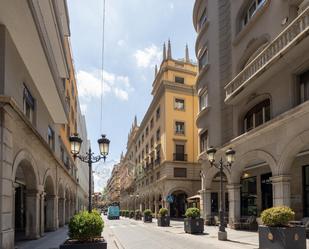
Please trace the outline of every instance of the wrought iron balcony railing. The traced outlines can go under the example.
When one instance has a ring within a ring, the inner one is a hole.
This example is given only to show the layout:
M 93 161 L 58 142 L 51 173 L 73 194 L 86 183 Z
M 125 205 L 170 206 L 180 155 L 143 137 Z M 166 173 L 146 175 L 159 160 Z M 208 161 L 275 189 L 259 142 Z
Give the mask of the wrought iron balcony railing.
M 173 156 L 173 160 L 176 161 L 187 161 L 187 154 L 179 153 L 174 153 Z
M 243 88 L 256 76 L 261 73 L 278 57 L 280 57 L 287 52 L 291 48 L 298 43 L 308 35 L 309 25 L 309 6 L 290 24 L 254 59 L 250 63 L 230 82 L 225 86 L 226 96 L 226 102 L 233 98 L 233 95 L 238 92 Z

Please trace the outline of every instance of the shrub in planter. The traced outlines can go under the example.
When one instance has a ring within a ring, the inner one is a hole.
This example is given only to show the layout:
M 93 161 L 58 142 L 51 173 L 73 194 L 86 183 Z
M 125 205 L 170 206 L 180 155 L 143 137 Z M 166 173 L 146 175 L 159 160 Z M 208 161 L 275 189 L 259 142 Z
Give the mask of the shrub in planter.
M 134 218 L 134 215 L 135 213 L 132 209 L 129 214 L 129 218 Z
M 141 220 L 142 214 L 140 210 L 138 209 L 136 210 L 135 211 L 135 217 L 134 215 L 135 220 Z
M 259 248 L 290 249 L 306 249 L 306 234 L 305 227 L 297 226 L 289 226 L 288 222 L 294 219 L 295 213 L 288 207 L 282 206 L 280 207 L 275 207 L 267 209 L 262 212 L 261 217 L 263 225 L 259 226 Z
M 83 211 L 77 214 L 72 217 L 69 223 L 69 239 L 63 243 L 65 244 L 60 245 L 60 249 L 86 249 L 90 248 L 101 249 L 107 249 L 107 243 L 101 236 L 102 230 L 103 232 L 104 223 L 99 213 L 95 209 L 90 213 L 86 212 L 88 211 Z
M 159 211 L 159 215 L 157 220 L 158 226 L 167 227 L 165 226 L 170 226 L 170 217 L 168 215 L 168 209 L 164 208 L 161 208 Z
M 129 213 L 130 214 L 129 210 L 125 210 L 125 217 L 129 217 Z
M 184 229 L 186 233 L 194 234 L 199 233 L 203 233 L 204 229 L 204 221 L 201 217 L 200 219 L 200 210 L 197 208 L 188 208 L 186 211 L 185 215 L 186 217 L 184 220 Z
M 144 212 L 144 222 L 152 222 L 152 211 L 149 209 L 145 209 Z

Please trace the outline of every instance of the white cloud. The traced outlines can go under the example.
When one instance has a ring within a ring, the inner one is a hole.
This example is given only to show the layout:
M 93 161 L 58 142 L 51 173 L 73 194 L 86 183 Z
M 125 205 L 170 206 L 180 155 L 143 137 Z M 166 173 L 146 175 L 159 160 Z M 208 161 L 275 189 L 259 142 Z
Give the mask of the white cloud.
M 79 96 L 85 100 L 90 100 L 90 98 L 100 98 L 102 92 L 103 96 L 107 94 L 112 94 L 122 101 L 127 101 L 129 97 L 129 92 L 134 90 L 130 84 L 129 78 L 127 76 L 117 75 L 104 71 L 103 78 L 103 85 L 101 84 L 102 80 L 102 71 L 98 70 L 90 72 L 85 71 L 81 70 L 77 72 L 77 81 Z M 86 111 L 86 107 L 83 107 L 85 111 Z
M 121 39 L 122 40 L 118 40 L 117 45 L 120 47 L 122 47 L 126 45 L 126 42 L 125 41 Z
M 84 115 L 86 114 L 87 110 L 87 105 L 85 104 L 80 104 L 81 113 Z
M 162 53 L 160 48 L 153 44 L 151 46 L 147 47 L 142 50 L 137 50 L 134 54 L 137 64 L 138 67 L 148 68 L 150 67 L 154 67 L 155 64 L 159 64 L 161 60 L 161 55 Z
M 170 9 L 174 9 L 174 4 L 172 3 L 170 3 Z

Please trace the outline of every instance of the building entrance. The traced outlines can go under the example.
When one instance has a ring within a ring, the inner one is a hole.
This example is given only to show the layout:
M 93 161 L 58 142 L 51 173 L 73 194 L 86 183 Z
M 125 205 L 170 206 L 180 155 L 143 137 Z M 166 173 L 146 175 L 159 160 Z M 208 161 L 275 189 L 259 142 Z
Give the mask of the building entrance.
M 184 218 L 185 212 L 187 208 L 187 197 L 188 197 L 186 193 L 182 191 L 177 191 L 172 194 L 173 198 L 173 202 L 171 203 L 170 204 L 170 216 L 173 218 Z

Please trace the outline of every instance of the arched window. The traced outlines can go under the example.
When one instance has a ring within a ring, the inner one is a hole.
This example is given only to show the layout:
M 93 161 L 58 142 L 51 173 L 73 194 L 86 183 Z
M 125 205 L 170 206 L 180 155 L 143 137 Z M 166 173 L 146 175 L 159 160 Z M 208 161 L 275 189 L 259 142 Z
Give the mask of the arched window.
M 244 132 L 247 132 L 264 123 L 270 120 L 270 100 L 268 99 L 265 100 L 259 103 L 252 108 L 248 111 L 244 118 Z

